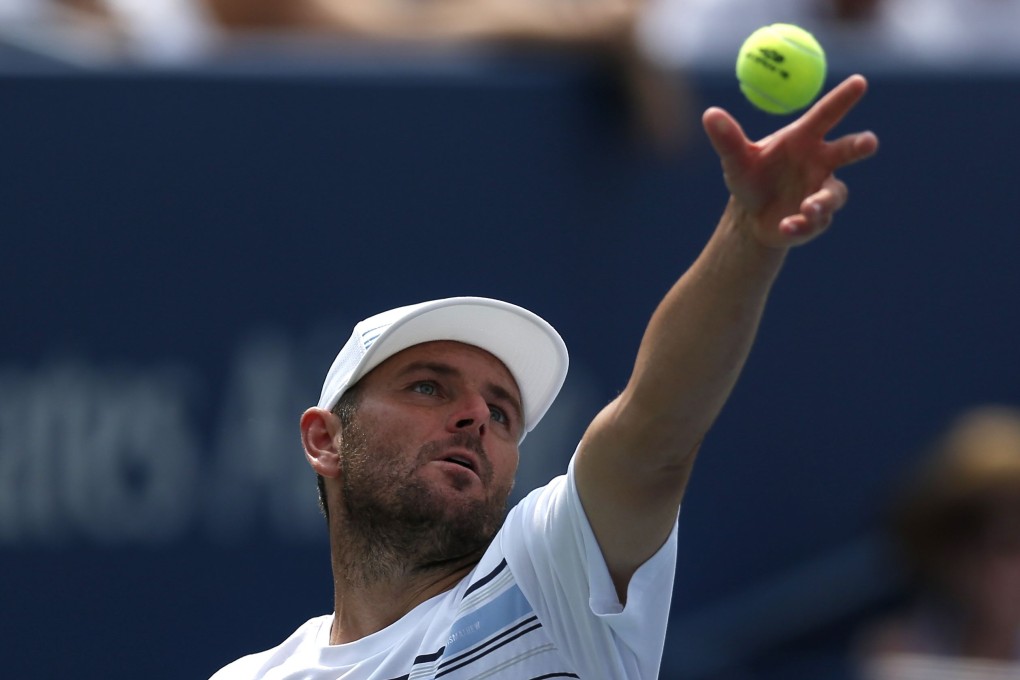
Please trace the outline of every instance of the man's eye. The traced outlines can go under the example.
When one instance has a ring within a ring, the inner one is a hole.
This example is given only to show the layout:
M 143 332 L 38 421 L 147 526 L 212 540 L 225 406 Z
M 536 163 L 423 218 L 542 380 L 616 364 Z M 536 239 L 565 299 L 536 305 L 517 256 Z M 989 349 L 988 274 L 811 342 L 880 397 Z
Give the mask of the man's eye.
M 499 408 L 494 406 L 490 406 L 490 412 L 491 418 L 495 421 L 505 425 L 509 423 L 509 419 L 507 415 L 503 410 Z
M 425 395 L 432 396 L 436 395 L 438 392 L 438 388 L 433 382 L 427 381 L 423 381 L 414 384 L 412 387 L 412 391 L 418 392 Z

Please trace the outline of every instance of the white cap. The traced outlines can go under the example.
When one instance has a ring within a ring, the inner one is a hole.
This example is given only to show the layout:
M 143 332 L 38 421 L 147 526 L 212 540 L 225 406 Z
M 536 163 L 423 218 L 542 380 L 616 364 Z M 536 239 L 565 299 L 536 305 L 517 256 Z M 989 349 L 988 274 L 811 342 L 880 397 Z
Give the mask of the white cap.
M 357 324 L 350 338 L 340 351 L 327 373 L 318 404 L 320 408 L 331 409 L 345 391 L 386 359 L 411 346 L 432 341 L 451 340 L 475 346 L 487 351 L 502 362 L 515 380 L 521 395 L 524 418 L 522 437 L 536 426 L 553 402 L 564 382 L 568 366 L 568 353 L 562 338 L 549 323 L 526 309 L 499 300 L 477 297 L 454 297 L 405 306 L 377 314 Z

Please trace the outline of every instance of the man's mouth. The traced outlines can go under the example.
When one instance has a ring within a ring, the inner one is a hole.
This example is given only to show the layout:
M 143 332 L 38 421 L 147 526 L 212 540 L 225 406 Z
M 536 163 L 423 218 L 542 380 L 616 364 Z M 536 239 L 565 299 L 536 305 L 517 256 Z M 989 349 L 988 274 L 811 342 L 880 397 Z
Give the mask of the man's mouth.
M 459 465 L 477 473 L 475 465 L 473 461 L 467 457 L 458 455 L 453 455 L 442 459 L 443 461 L 453 463 Z
M 432 442 L 423 447 L 422 452 L 425 461 L 438 462 L 453 465 L 471 472 L 483 482 L 491 481 L 492 469 L 485 451 L 480 442 L 472 438 L 462 434 L 443 441 Z

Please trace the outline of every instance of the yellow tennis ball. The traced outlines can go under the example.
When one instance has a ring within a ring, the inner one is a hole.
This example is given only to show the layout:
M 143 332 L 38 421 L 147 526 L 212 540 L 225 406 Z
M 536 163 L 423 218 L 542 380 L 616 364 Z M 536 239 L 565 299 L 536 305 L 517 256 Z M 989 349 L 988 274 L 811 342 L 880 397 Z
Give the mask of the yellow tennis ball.
M 826 75 L 826 58 L 820 43 L 806 30 L 791 24 L 776 23 L 754 31 L 741 46 L 736 65 L 736 73 L 742 92 L 751 103 L 764 111 L 775 114 L 786 114 L 805 108 L 817 97 L 823 87 Z

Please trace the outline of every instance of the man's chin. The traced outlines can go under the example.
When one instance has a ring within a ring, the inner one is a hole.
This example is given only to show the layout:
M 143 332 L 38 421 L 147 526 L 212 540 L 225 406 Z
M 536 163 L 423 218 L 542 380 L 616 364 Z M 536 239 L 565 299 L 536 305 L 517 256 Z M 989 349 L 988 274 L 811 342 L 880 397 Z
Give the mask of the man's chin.
M 487 546 L 501 526 L 505 517 L 505 507 L 495 508 L 488 502 L 456 494 L 449 494 L 436 510 L 436 524 L 441 527 L 440 532 L 445 533 L 449 540 L 467 545 Z

